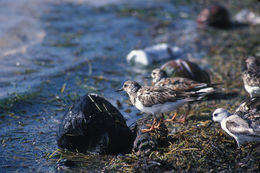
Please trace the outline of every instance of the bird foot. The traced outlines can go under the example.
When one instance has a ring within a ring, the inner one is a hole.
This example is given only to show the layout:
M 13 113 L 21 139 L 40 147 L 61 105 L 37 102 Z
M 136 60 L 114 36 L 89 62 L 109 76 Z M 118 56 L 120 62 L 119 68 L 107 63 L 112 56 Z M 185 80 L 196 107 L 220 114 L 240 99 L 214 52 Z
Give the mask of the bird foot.
M 150 128 L 148 129 L 142 129 L 141 132 L 144 133 L 150 132 L 154 130 L 156 128 Z
M 180 123 L 185 123 L 186 117 L 183 117 L 179 119 L 176 121 Z
M 166 122 L 174 122 L 175 120 L 176 119 L 171 119 L 173 118 L 164 120 Z
M 175 119 L 177 115 L 177 111 L 172 117 L 172 118 L 164 120 L 166 122 L 173 122 Z
M 148 129 L 142 129 L 141 132 L 144 133 L 150 132 L 156 129 L 159 129 L 160 125 L 161 124 L 157 124 L 157 125 L 152 127 L 152 126 Z
M 148 129 L 142 129 L 141 132 L 144 133 L 150 132 L 154 130 L 155 129 L 159 129 L 160 126 L 163 120 L 161 119 L 157 124 L 155 119 L 153 123 L 152 124 L 152 125 L 147 124 L 148 128 L 150 125 L 150 128 Z

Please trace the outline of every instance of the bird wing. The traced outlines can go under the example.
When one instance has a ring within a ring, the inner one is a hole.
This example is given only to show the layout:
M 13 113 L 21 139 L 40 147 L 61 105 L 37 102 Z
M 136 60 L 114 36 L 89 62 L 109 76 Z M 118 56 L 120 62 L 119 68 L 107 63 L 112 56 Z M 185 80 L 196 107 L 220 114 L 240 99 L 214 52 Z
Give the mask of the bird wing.
M 172 78 L 167 78 L 163 79 L 155 84 L 157 85 L 155 86 L 161 86 L 171 88 L 171 89 L 181 91 L 190 89 L 200 86 L 204 85 L 206 84 L 201 84 L 190 79 L 179 77 L 174 77 Z
M 205 72 L 207 71 L 201 69 L 198 65 L 194 63 L 189 61 L 184 61 L 186 62 L 181 64 L 185 64 L 183 65 L 188 64 L 185 66 L 188 66 L 190 70 L 190 74 L 192 75 L 192 79 L 196 81 L 208 83 L 210 83 L 210 77 L 208 73 L 209 72 Z
M 248 122 L 244 120 L 238 116 L 236 115 L 237 116 L 233 116 L 231 120 L 231 118 L 226 121 L 226 128 L 232 133 L 236 135 L 243 135 L 256 136 L 260 136 L 260 134 L 252 130 L 252 128 L 250 128 Z
M 243 75 L 244 82 L 250 86 L 260 86 L 260 73 L 258 73 L 251 71 L 245 71 Z
M 162 87 L 158 87 L 154 86 L 156 87 L 142 87 L 138 92 L 137 96 L 139 100 L 144 106 L 149 107 L 155 104 L 162 104 L 166 102 L 174 102 L 178 100 L 186 98 L 185 97 L 185 93 L 181 94 L 182 93 L 178 93 L 169 88 Z
M 236 112 L 240 112 L 239 111 L 247 113 L 254 113 L 260 111 L 260 98 L 258 97 L 254 97 L 256 98 L 249 98 L 245 100 L 246 101 L 241 104 L 240 105 L 236 110 Z
M 247 123 L 248 121 L 250 127 L 257 133 L 260 134 L 260 112 L 252 112 L 254 113 L 249 113 L 242 116 L 247 120 Z

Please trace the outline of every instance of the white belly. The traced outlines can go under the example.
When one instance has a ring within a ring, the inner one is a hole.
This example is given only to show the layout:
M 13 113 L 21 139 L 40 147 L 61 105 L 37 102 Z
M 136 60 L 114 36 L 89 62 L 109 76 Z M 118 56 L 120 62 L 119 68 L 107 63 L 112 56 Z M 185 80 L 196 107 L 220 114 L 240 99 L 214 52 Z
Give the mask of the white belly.
M 156 114 L 161 113 L 174 111 L 175 110 L 186 103 L 188 102 L 184 100 L 179 100 L 175 102 L 167 102 L 163 104 L 156 104 L 150 107 L 147 107 L 143 106 L 143 104 L 137 99 L 135 104 L 136 108 L 143 112 L 155 115 Z
M 260 87 L 258 86 L 250 86 L 246 85 L 244 86 L 247 92 L 249 93 L 251 97 L 259 96 L 260 94 Z

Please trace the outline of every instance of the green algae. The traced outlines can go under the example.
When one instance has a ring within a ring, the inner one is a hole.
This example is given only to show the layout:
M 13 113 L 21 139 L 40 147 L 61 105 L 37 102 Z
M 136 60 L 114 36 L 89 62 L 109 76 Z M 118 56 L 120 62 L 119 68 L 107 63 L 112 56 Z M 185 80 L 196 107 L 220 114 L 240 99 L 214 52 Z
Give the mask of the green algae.
M 11 111 L 13 106 L 15 105 L 13 104 L 16 104 L 20 102 L 30 102 L 31 99 L 36 98 L 39 94 L 40 88 L 39 90 L 32 92 L 25 93 L 21 94 L 16 93 L 12 93 L 8 98 L 0 100 L 0 113 L 3 113 Z M 24 113 L 26 113 L 25 111 Z
M 38 70 L 34 69 L 27 68 L 23 71 L 19 71 L 15 73 L 18 75 L 26 75 L 38 72 Z

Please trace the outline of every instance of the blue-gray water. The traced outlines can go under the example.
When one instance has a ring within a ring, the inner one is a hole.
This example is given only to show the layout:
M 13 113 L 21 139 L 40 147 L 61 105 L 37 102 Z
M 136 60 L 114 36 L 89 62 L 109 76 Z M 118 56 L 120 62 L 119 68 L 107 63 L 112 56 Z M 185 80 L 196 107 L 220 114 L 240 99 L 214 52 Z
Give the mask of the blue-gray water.
M 90 92 L 94 92 L 104 96 L 115 105 L 117 99 L 124 104 L 121 110 L 130 126 L 138 117 L 136 109 L 125 103 L 127 97 L 123 94 L 113 92 L 126 80 L 133 79 L 143 83 L 143 77 L 147 75 L 150 69 L 133 67 L 127 64 L 125 58 L 128 52 L 135 48 L 143 48 L 158 43 L 164 42 L 182 47 L 184 51 L 183 56 L 191 55 L 196 58 L 204 56 L 207 51 L 195 45 L 199 38 L 194 19 L 194 14 L 191 14 L 191 6 L 179 5 L 166 0 L 133 1 L 112 1 L 108 4 L 101 2 L 96 4 L 91 1 L 48 1 L 42 0 L 38 1 L 30 0 L 8 1 L 0 0 L 0 7 L 0 70 L 0 96 L 1 100 L 5 99 L 5 105 L 1 101 L 0 120 L 0 172 L 16 171 L 21 172 L 55 172 L 54 166 L 55 162 L 47 157 L 57 149 L 56 140 L 56 130 L 63 113 L 78 97 Z

